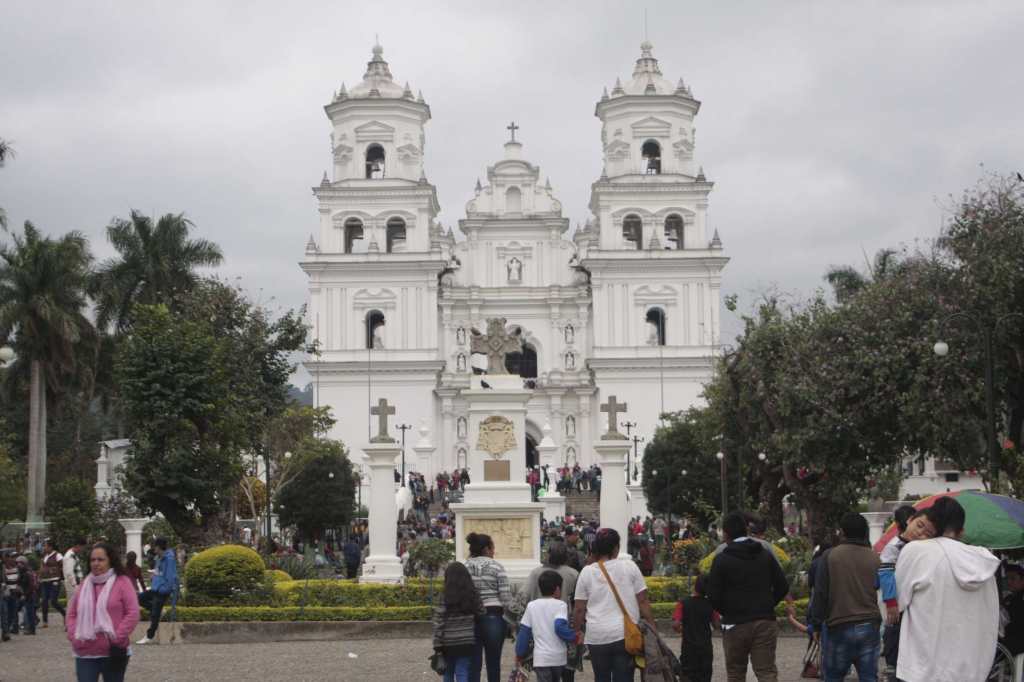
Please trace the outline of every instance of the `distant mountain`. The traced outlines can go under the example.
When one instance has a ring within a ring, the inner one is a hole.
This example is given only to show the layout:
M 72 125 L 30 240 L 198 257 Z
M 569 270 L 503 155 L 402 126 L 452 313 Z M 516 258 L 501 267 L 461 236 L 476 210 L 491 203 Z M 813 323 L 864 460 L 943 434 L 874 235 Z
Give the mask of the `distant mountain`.
M 288 396 L 289 400 L 304 406 L 312 406 L 314 401 L 313 384 L 309 383 L 305 387 L 301 389 L 293 385 L 289 386 Z

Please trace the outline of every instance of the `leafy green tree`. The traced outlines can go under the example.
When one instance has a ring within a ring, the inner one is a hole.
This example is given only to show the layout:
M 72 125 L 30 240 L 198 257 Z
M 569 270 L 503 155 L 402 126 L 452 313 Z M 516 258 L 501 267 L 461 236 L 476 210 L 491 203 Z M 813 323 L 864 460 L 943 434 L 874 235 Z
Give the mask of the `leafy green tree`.
M 87 303 L 85 291 L 92 259 L 84 236 L 75 231 L 56 239 L 45 237 L 30 223 L 25 222 L 23 235 L 14 235 L 13 244 L 0 247 L 0 345 L 12 342 L 19 363 L 27 363 L 30 376 L 28 456 L 28 518 L 39 519 L 45 502 L 47 455 L 47 386 L 56 391 L 66 378 L 75 375 L 79 358 L 78 347 L 83 340 L 94 338 L 94 329 L 84 313 Z
M 88 541 L 96 538 L 100 532 L 99 509 L 94 490 L 86 481 L 68 478 L 54 486 L 46 504 L 46 515 L 50 524 L 49 532 L 56 545 L 62 548 L 70 546 L 76 539 L 83 538 Z
M 295 526 L 300 536 L 312 540 L 320 539 L 326 529 L 339 529 L 347 526 L 354 513 L 356 480 L 344 446 L 340 441 L 324 439 L 308 439 L 302 446 L 308 461 L 289 486 L 280 490 L 275 499 L 275 506 L 282 526 Z
M 302 347 L 306 331 L 299 313 L 289 313 L 274 321 L 264 309 L 254 306 L 237 290 L 215 281 L 204 281 L 187 295 L 188 302 L 172 310 L 162 305 L 137 307 L 130 335 L 125 336 L 116 367 L 132 443 L 125 465 L 126 488 L 146 511 L 160 511 L 188 544 L 211 544 L 228 535 L 234 494 L 246 468 L 243 453 L 261 452 L 270 420 L 285 408 L 290 370 L 289 354 Z
M 96 301 L 97 326 L 102 330 L 112 323 L 122 332 L 130 323 L 133 307 L 140 304 L 151 305 L 160 303 L 171 306 L 199 283 L 198 268 L 219 265 L 223 258 L 219 247 L 210 241 L 189 239 L 189 232 L 195 225 L 182 214 L 164 214 L 154 225 L 151 218 L 134 209 L 128 219 L 115 218 L 107 228 L 107 237 L 119 255 L 100 264 L 90 287 Z

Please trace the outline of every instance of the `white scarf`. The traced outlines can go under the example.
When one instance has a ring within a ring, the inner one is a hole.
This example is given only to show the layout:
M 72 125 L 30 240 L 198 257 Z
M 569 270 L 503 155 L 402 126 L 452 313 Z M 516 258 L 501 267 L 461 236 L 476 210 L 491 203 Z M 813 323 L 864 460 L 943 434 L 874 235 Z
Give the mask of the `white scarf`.
M 75 592 L 78 599 L 77 610 L 77 619 L 74 639 L 84 641 L 95 639 L 98 633 L 105 633 L 111 637 L 115 635 L 114 628 L 107 608 L 109 598 L 117 578 L 112 568 L 105 573 L 97 576 L 91 572 Z M 96 600 L 94 585 L 104 585 Z

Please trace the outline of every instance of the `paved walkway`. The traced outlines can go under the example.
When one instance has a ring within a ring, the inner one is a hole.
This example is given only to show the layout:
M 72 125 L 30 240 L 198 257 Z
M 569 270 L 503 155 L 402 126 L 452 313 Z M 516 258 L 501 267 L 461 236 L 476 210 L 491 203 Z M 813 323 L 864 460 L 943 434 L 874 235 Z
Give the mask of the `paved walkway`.
M 434 681 L 440 679 L 429 670 L 427 659 L 432 649 L 428 639 L 401 640 L 188 645 L 136 647 L 128 671 L 127 680 L 163 681 L 230 680 L 269 680 L 367 682 L 404 682 L 412 680 Z M 73 659 L 60 625 L 44 630 L 34 637 L 20 635 L 0 645 L 0 682 L 38 682 L 42 679 L 73 680 Z M 798 680 L 805 643 L 801 638 L 783 637 L 779 643 L 779 680 Z M 716 665 L 715 682 L 725 682 L 720 641 L 716 639 Z M 510 641 L 504 649 L 506 663 L 503 667 L 503 682 L 512 663 L 512 649 Z M 593 681 L 588 661 L 586 671 L 575 679 L 585 682 Z

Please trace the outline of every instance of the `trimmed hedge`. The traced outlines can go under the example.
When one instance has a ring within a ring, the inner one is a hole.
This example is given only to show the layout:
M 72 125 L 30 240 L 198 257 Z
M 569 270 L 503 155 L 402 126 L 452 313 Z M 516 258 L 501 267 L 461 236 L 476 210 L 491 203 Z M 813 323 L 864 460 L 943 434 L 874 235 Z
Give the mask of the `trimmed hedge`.
M 177 607 L 176 618 L 178 622 L 281 622 L 300 621 L 304 622 L 331 621 L 429 621 L 433 612 L 430 606 L 374 608 L 344 607 L 277 607 L 259 606 L 237 607 L 206 606 L 202 607 Z M 170 620 L 170 612 L 166 609 L 163 617 L 165 622 Z
M 359 583 L 347 580 L 325 579 L 302 581 L 297 580 L 275 583 L 274 588 L 274 597 L 282 605 L 297 606 L 303 603 L 326 607 L 342 606 L 351 607 L 406 607 L 424 605 L 428 603 L 430 595 L 429 584 L 423 583 L 396 585 Z M 434 585 L 434 596 L 439 595 L 443 583 L 439 582 Z
M 193 557 L 185 566 L 185 585 L 190 594 L 207 596 L 212 598 L 225 599 L 238 592 L 249 592 L 255 590 L 263 582 L 265 566 L 261 556 L 250 548 L 238 545 L 221 545 L 203 551 Z
M 289 574 L 282 570 L 276 569 L 268 569 L 264 571 L 264 576 L 269 579 L 274 583 L 278 583 L 292 581 L 292 578 Z

